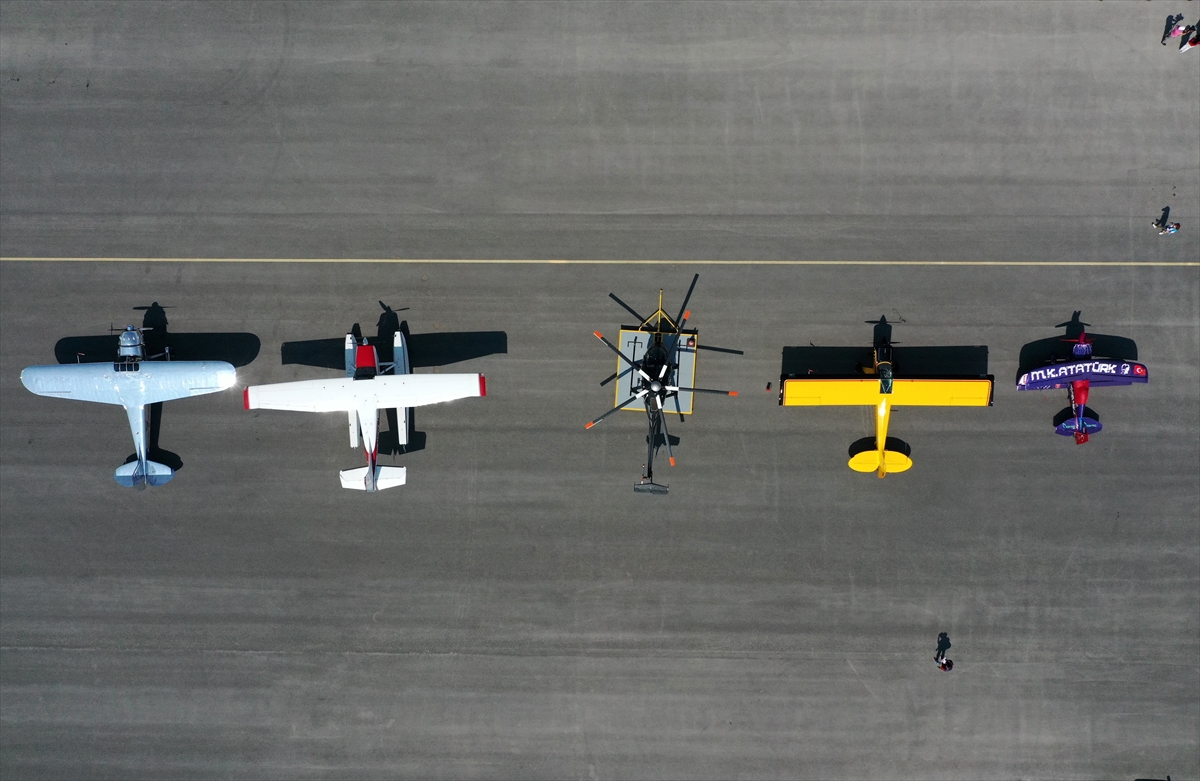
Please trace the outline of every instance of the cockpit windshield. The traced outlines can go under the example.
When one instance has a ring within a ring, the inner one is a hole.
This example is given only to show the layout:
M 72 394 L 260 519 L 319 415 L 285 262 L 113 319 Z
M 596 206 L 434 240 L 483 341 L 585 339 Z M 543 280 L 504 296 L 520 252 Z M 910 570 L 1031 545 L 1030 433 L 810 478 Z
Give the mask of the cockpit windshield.
M 875 355 L 876 371 L 879 377 L 881 394 L 891 394 L 893 387 L 892 349 L 890 345 L 882 345 L 875 348 Z
M 880 363 L 877 368 L 880 382 L 880 394 L 891 394 L 893 390 L 893 371 L 891 363 Z

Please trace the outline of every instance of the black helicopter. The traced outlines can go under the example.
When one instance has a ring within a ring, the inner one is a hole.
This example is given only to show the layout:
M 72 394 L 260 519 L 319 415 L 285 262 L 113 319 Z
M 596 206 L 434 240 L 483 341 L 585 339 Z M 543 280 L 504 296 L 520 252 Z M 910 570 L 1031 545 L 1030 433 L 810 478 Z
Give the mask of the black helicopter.
M 644 403 L 648 420 L 647 457 L 641 481 L 634 486 L 635 493 L 668 494 L 668 486 L 653 482 L 653 461 L 659 447 L 665 443 L 671 466 L 675 465 L 671 439 L 666 426 L 666 404 L 671 401 L 682 422 L 685 414 L 680 405 L 680 394 L 705 393 L 737 397 L 737 391 L 718 390 L 680 386 L 680 362 L 688 363 L 694 376 L 694 355 L 698 349 L 742 355 L 743 351 L 697 344 L 698 330 L 685 328 L 690 315 L 687 305 L 700 276 L 696 273 L 677 316 L 672 318 L 663 310 L 663 290 L 659 291 L 658 307 L 650 317 L 643 317 L 613 293 L 608 295 L 638 320 L 639 326 L 621 326 L 622 332 L 633 332 L 634 357 L 628 356 L 596 330 L 594 335 L 621 358 L 617 371 L 601 382 L 601 386 L 629 377 L 629 397 L 607 412 L 588 423 L 585 428 L 589 429 L 609 416 L 639 400 Z M 644 347 L 638 355 L 644 337 Z

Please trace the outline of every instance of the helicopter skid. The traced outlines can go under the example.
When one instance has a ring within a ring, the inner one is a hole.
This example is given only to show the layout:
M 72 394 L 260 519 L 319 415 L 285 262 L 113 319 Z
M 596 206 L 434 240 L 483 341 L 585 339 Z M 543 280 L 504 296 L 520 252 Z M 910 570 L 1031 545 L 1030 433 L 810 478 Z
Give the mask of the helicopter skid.
M 644 480 L 634 485 L 634 492 L 639 493 L 661 495 L 666 495 L 668 492 L 668 486 L 655 483 L 651 481 Z

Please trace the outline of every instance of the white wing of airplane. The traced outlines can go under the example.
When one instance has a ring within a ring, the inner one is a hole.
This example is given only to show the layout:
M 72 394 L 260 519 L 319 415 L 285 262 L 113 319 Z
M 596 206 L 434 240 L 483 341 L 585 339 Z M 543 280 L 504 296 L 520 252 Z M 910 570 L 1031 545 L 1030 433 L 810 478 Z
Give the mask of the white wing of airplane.
M 244 394 L 245 408 L 314 412 L 349 412 L 351 447 L 357 447 L 360 430 L 367 455 L 367 467 L 344 470 L 340 473 L 342 487 L 374 491 L 405 484 L 406 468 L 377 465 L 378 412 L 382 409 L 403 409 L 466 398 L 486 396 L 486 380 L 481 374 L 416 375 L 402 374 L 355 379 L 347 377 L 302 381 L 246 387 Z
M 269 409 L 310 412 L 354 411 L 365 407 L 369 409 L 408 408 L 486 395 L 485 380 L 482 374 L 409 375 L 384 375 L 365 380 L 357 380 L 345 377 L 251 386 L 244 390 L 245 409 Z
M 28 367 L 22 371 L 21 382 L 28 390 L 38 395 L 120 405 L 126 410 L 137 453 L 137 459 L 116 469 L 114 479 L 124 487 L 162 486 L 173 477 L 173 469 L 149 460 L 147 452 L 148 405 L 171 400 L 216 392 L 233 386 L 237 380 L 235 368 L 230 363 L 215 361 L 185 361 L 175 362 L 144 361 L 134 362 L 71 364 Z

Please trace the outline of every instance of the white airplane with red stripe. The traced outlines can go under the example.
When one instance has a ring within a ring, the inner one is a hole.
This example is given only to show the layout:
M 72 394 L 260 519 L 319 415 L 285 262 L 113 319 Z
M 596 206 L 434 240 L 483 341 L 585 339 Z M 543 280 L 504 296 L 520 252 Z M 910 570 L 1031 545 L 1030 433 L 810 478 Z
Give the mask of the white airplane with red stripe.
M 245 408 L 316 412 L 347 412 L 351 447 L 358 448 L 360 437 L 368 459 L 365 467 L 341 470 L 341 487 L 372 492 L 406 484 L 406 468 L 377 465 L 379 409 L 396 409 L 398 414 L 398 444 L 403 445 L 408 442 L 408 408 L 486 395 L 486 382 L 483 374 L 412 375 L 407 345 L 403 331 L 394 332 L 394 362 L 381 363 L 376 347 L 353 333 L 346 334 L 346 377 L 291 382 L 247 387 L 244 393 Z

